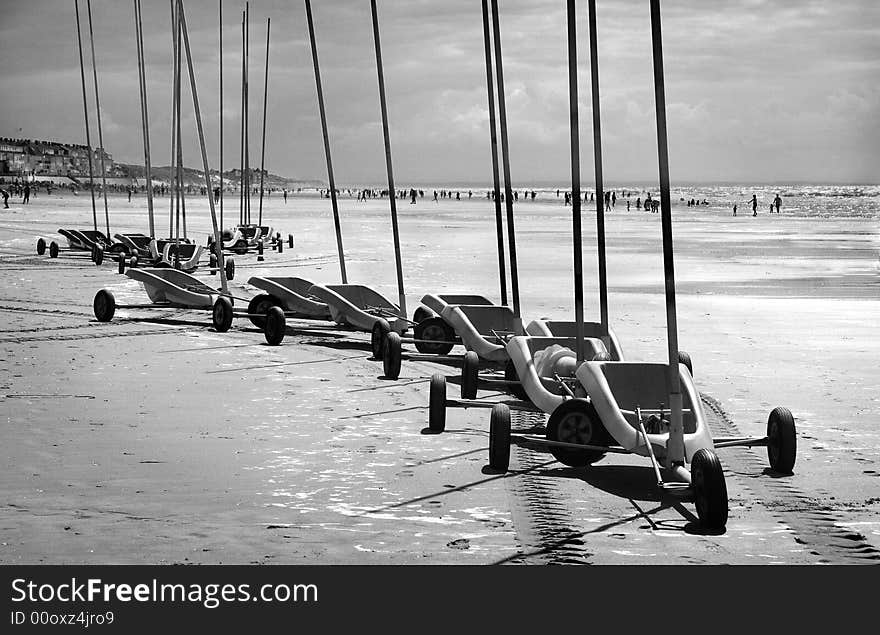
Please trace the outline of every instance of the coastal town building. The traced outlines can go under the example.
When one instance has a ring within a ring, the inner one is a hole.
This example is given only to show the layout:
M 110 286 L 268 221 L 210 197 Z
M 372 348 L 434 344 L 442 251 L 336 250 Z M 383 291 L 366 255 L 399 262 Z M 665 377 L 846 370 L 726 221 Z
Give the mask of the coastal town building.
M 51 141 L 7 138 L 3 137 L 0 141 L 0 179 L 7 181 L 41 181 L 60 177 L 75 180 L 89 176 L 89 150 L 85 145 L 60 143 Z M 101 176 L 101 157 L 102 153 L 107 177 L 126 176 L 114 162 L 111 155 L 107 152 L 97 148 L 92 148 L 92 170 L 96 178 Z

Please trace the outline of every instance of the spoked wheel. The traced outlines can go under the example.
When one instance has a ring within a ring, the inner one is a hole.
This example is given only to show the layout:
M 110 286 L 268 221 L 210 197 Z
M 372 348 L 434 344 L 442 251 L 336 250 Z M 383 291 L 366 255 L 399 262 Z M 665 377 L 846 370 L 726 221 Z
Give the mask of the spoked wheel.
M 396 332 L 392 331 L 387 334 L 384 339 L 383 358 L 383 364 L 384 376 L 388 379 L 396 380 L 399 376 L 401 368 L 401 336 Z
M 688 370 L 693 378 L 693 370 L 692 361 L 690 356 L 687 352 L 683 351 L 678 351 L 678 363 L 686 366 Z
M 433 317 L 436 317 L 436 314 L 430 309 L 424 306 L 420 306 L 414 311 L 413 318 L 413 322 L 418 323 Z
M 93 302 L 93 309 L 97 320 L 101 322 L 109 322 L 114 315 L 116 306 L 115 298 L 111 292 L 105 289 L 101 289 L 96 295 Z
M 250 300 L 247 311 L 249 315 L 249 319 L 253 325 L 260 329 L 264 329 L 266 324 L 266 316 L 270 308 L 274 306 L 280 306 L 280 301 L 273 296 L 263 293 L 256 296 Z
M 378 318 L 374 324 L 371 331 L 371 347 L 373 359 L 376 360 L 382 359 L 383 355 L 385 337 L 391 332 L 391 327 L 387 320 L 383 318 Z
M 51 258 L 57 258 L 59 253 L 59 245 L 54 241 L 52 241 L 49 246 L 49 254 Z
M 729 511 L 728 506 L 728 498 L 725 480 L 721 464 L 716 454 L 710 450 L 704 448 L 697 451 L 694 455 L 691 462 L 691 486 L 693 490 L 695 506 L 701 523 L 705 528 L 712 530 L 722 530 L 726 525 Z
M 492 408 L 490 420 L 489 449 L 489 464 L 491 468 L 501 471 L 507 471 L 509 466 L 511 435 L 511 420 L 509 407 L 503 404 L 497 404 Z
M 439 374 L 431 376 L 429 398 L 429 429 L 434 432 L 441 432 L 445 430 L 446 410 L 446 380 L 444 376 Z
M 778 473 L 791 474 L 796 460 L 796 428 L 793 415 L 787 408 L 777 407 L 770 414 L 767 425 L 768 449 L 768 457 L 771 469 Z
M 512 360 L 508 360 L 505 364 L 504 376 L 505 380 L 512 383 L 508 384 L 507 391 L 518 399 L 525 401 L 529 401 L 529 397 L 522 384 L 517 373 L 515 366 Z
M 274 346 L 278 345 L 283 341 L 286 330 L 286 319 L 283 311 L 280 307 L 272 305 L 268 308 L 264 322 L 264 335 L 268 344 Z
M 45 254 L 47 246 L 45 239 L 41 237 L 37 240 L 36 247 L 36 253 L 41 256 Z
M 226 259 L 224 267 L 225 267 L 225 271 L 227 280 L 230 281 L 234 279 L 235 275 L 235 264 L 234 259 L 230 258 Z
M 450 352 L 454 345 L 455 332 L 443 319 L 437 316 L 433 316 L 418 322 L 414 328 L 414 336 L 416 340 L 416 347 L 418 351 L 424 354 L 446 355 Z
M 233 318 L 233 309 L 232 304 L 228 298 L 221 296 L 214 303 L 212 311 L 212 321 L 215 328 L 218 332 L 227 332 L 231 326 Z
M 462 369 L 461 380 L 461 395 L 462 399 L 475 399 L 477 395 L 479 360 L 478 355 L 473 351 L 468 351 L 465 355 Z
M 551 415 L 547 425 L 546 438 L 550 440 L 576 444 L 603 446 L 609 444 L 610 439 L 592 403 L 584 399 L 577 398 L 568 400 L 559 405 Z M 559 462 L 571 467 L 586 467 L 604 456 L 604 452 L 593 450 L 581 450 L 551 447 L 550 452 Z

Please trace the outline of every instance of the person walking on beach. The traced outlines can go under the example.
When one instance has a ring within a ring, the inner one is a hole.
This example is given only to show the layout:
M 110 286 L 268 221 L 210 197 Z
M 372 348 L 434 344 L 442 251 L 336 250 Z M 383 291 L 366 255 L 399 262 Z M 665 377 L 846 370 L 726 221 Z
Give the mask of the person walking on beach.
M 22 204 L 28 204 L 30 199 L 30 187 L 28 183 L 24 187 Z
M 737 216 L 737 205 L 738 204 L 734 203 L 733 208 L 733 215 L 734 217 Z
M 128 196 L 128 200 L 129 204 L 131 201 L 132 193 L 132 189 L 130 186 L 127 191 Z
M 751 201 L 753 212 L 753 217 L 757 217 L 757 201 L 756 196 L 757 195 L 753 194 Z
M 780 209 L 782 201 L 781 197 L 777 193 L 774 199 L 773 204 L 775 207 L 777 215 L 778 214 L 780 213 Z
M 8 191 L 4 189 L 0 189 L 0 195 L 2 195 L 4 204 L 4 209 L 9 209 L 8 201 L 9 197 L 9 193 Z

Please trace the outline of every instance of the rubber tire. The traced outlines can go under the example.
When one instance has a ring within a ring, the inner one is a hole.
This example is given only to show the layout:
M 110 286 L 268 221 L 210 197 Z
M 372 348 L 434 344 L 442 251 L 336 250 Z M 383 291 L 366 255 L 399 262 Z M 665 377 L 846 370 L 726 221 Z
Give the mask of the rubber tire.
M 506 473 L 509 467 L 511 436 L 511 418 L 509 406 L 502 404 L 498 404 L 492 407 L 490 418 L 489 445 L 489 467 Z
M 36 253 L 41 256 L 45 254 L 47 246 L 45 239 L 41 237 L 42 238 L 38 238 L 36 245 Z
M 264 330 L 264 334 L 266 341 L 269 345 L 275 346 L 280 345 L 285 336 L 286 330 L 286 319 L 283 310 L 278 306 L 273 305 L 267 310 L 265 319 L 263 320 L 265 325 Z
M 384 339 L 383 356 L 383 368 L 385 378 L 394 380 L 398 379 L 401 368 L 401 339 L 399 334 L 392 331 L 387 334 Z
M 434 432 L 442 432 L 445 430 L 446 418 L 446 377 L 440 374 L 436 374 L 431 377 L 430 383 L 429 400 L 429 429 Z
M 231 326 L 233 318 L 233 306 L 229 299 L 224 296 L 220 296 L 215 302 L 212 309 L 212 322 L 217 332 L 223 333 L 228 331 Z
M 101 322 L 107 322 L 111 321 L 115 313 L 116 305 L 115 297 L 109 290 L 101 289 L 96 294 L 93 303 L 93 309 L 96 319 Z
M 693 370 L 692 361 L 690 356 L 687 352 L 683 351 L 678 351 L 678 363 L 686 366 L 688 370 L 693 378 Z
M 217 257 L 215 253 L 211 253 L 209 257 L 209 267 L 211 275 L 216 275 L 217 271 Z
M 715 453 L 703 447 L 693 455 L 691 462 L 691 484 L 693 491 L 695 504 L 701 525 L 707 529 L 715 531 L 724 529 L 728 518 L 729 510 L 727 490 L 722 467 L 720 461 Z
M 123 275 L 125 271 L 126 261 L 126 253 L 118 253 L 118 273 Z
M 767 432 L 768 442 L 767 449 L 770 466 L 773 471 L 784 474 L 791 474 L 796 460 L 797 443 L 795 422 L 792 413 L 785 407 L 776 407 L 770 414 L 767 425 Z
M 104 249 L 99 246 L 95 248 L 94 257 L 94 261 L 97 266 L 99 266 L 103 263 L 104 257 Z
M 281 240 L 277 241 L 277 249 L 279 254 L 283 253 L 283 241 L 279 241 Z
M 289 247 L 292 249 L 294 246 L 294 238 L 293 234 L 289 234 L 288 241 Z
M 515 366 L 512 360 L 508 360 L 505 364 L 504 375 L 505 380 L 511 382 L 517 382 L 507 385 L 507 391 L 518 399 L 525 401 L 531 401 L 518 376 Z
M 266 325 L 266 320 L 265 316 L 271 307 L 281 307 L 280 301 L 270 294 L 262 293 L 251 299 L 248 305 L 247 312 L 250 316 L 249 319 L 253 325 L 260 329 L 264 329 Z M 264 317 L 252 317 L 255 315 L 259 315 Z
M 585 399 L 578 398 L 567 400 L 558 406 L 550 416 L 547 424 L 546 435 L 547 440 L 582 443 L 592 445 L 608 445 L 610 441 L 610 436 L 605 429 L 593 404 Z M 586 450 L 582 451 L 550 447 L 550 453 L 560 462 L 570 467 L 586 467 L 601 458 L 606 453 L 593 450 Z M 569 428 L 572 417 L 580 414 L 586 418 L 588 426 L 577 430 L 574 439 Z M 564 438 L 560 438 L 561 433 Z
M 424 354 L 445 355 L 451 351 L 454 345 L 455 332 L 440 316 L 434 316 L 417 322 L 414 328 L 414 337 L 416 340 L 416 348 L 419 352 Z M 427 343 L 419 340 L 436 340 L 437 344 Z
M 225 265 L 226 278 L 229 281 L 233 280 L 235 276 L 235 261 L 231 258 L 226 260 Z
M 371 329 L 371 345 L 372 359 L 379 360 L 383 358 L 384 344 L 385 337 L 391 332 L 390 324 L 383 318 L 378 318 Z
M 52 241 L 49 246 L 49 253 L 51 258 L 57 258 L 59 253 L 59 248 L 58 244 L 54 241 Z
M 413 317 L 413 322 L 418 323 L 430 318 L 437 316 L 435 312 L 428 308 L 423 306 L 419 306 L 414 312 Z
M 470 400 L 475 399 L 477 395 L 478 383 L 479 359 L 478 355 L 473 351 L 467 351 L 464 357 L 461 375 L 461 398 Z
M 234 252 L 239 255 L 245 255 L 248 250 L 248 244 L 246 240 L 242 239 L 237 241 L 233 247 Z

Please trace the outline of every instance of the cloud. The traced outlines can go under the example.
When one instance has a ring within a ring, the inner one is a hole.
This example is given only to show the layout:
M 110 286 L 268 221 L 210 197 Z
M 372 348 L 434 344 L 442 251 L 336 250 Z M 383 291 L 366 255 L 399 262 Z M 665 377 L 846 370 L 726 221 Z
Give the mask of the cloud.
M 870 0 L 837 3 L 816 1 L 666 0 L 663 4 L 664 59 L 672 178 L 684 180 L 866 180 L 879 157 L 880 5 Z M 476 0 L 414 0 L 403 2 L 378 1 L 393 152 L 399 181 L 490 180 L 488 114 L 480 5 Z M 565 3 L 560 0 L 499 0 L 513 178 L 566 181 L 568 173 L 568 89 Z M 9 4 L 0 27 L 0 56 L 5 61 L 0 133 L 82 142 L 84 137 L 77 47 L 72 3 L 34 0 Z M 250 7 L 250 156 L 259 156 L 266 18 L 272 17 L 268 119 L 267 162 L 272 171 L 293 176 L 322 176 L 325 170 L 304 4 L 279 0 L 252 0 Z M 337 180 L 341 182 L 384 182 L 384 164 L 370 8 L 363 0 L 312 3 Z M 649 10 L 644 0 L 599 1 L 597 12 L 604 161 L 608 180 L 656 179 L 656 146 Z M 143 160 L 131 3 L 91 0 L 107 147 L 119 160 Z M 170 153 L 171 59 L 170 6 L 161 3 L 143 3 L 152 146 L 156 157 Z M 187 17 L 210 158 L 218 157 L 219 96 L 217 2 L 188 1 Z M 232 167 L 239 158 L 242 5 L 224 0 L 224 164 Z M 584 174 L 592 174 L 592 124 L 586 3 L 580 2 L 578 19 L 581 143 Z M 184 95 L 186 156 L 199 157 L 188 86 Z

